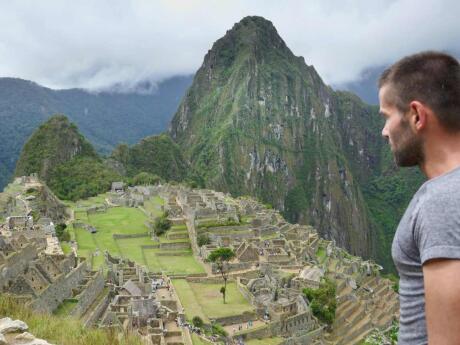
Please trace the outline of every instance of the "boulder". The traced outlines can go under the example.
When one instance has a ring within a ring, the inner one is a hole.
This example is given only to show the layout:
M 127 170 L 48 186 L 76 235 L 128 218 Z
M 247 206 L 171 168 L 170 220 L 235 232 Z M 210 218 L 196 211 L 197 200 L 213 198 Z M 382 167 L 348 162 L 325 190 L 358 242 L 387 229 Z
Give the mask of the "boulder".
M 38 339 L 36 338 L 31 334 L 27 332 L 23 332 L 25 333 L 20 334 L 15 337 L 15 340 L 19 342 L 16 344 L 27 345 L 53 345 L 42 339 Z
M 7 345 L 6 339 L 5 339 L 4 335 L 0 333 L 0 345 Z
M 14 322 L 11 318 L 7 317 L 6 318 L 0 319 L 0 333 L 4 334 L 18 332 L 18 331 L 22 332 L 28 330 L 28 328 L 27 324 L 22 321 L 18 320 L 14 320 Z

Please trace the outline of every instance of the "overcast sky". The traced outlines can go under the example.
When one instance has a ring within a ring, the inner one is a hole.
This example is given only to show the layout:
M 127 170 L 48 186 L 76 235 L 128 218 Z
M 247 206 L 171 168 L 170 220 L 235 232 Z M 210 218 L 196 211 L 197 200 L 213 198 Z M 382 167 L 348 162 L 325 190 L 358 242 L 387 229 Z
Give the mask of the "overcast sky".
M 129 85 L 144 79 L 158 81 L 173 75 L 194 73 L 200 67 L 204 55 L 214 42 L 243 17 L 249 15 L 260 15 L 272 21 L 283 39 L 295 54 L 304 56 L 307 63 L 313 65 L 328 84 L 337 84 L 356 80 L 364 69 L 388 64 L 407 54 L 428 49 L 448 50 L 460 57 L 460 0 L 374 0 L 370 1 L 344 0 L 283 0 L 151 0 L 147 1 L 90 0 L 68 1 L 59 0 L 27 1 L 0 0 L 0 76 L 18 77 L 31 80 L 52 88 L 82 87 L 95 89 L 118 83 Z

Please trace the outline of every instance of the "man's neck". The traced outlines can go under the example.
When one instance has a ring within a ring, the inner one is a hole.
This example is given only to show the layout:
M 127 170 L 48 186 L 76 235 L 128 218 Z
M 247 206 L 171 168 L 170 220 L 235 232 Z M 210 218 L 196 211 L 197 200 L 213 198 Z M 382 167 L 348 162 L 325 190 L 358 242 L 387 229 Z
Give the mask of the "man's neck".
M 440 176 L 449 172 L 460 166 L 460 133 L 458 134 L 447 134 L 438 140 L 429 141 L 431 144 L 425 144 L 424 151 L 424 160 L 420 165 L 420 169 L 428 179 L 431 179 Z

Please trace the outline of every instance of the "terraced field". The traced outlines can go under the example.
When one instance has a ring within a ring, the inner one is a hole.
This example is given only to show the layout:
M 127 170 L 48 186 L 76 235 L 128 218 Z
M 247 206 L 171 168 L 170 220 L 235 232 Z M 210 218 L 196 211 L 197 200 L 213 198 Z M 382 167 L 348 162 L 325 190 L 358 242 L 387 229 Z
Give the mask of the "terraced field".
M 159 237 L 157 241 L 152 240 L 145 222 L 149 219 L 146 214 L 161 215 L 161 206 L 165 203 L 161 198 L 157 197 L 151 199 L 144 205 L 146 213 L 137 208 L 121 207 L 108 208 L 106 212 L 87 215 L 85 208 L 103 203 L 106 198 L 105 194 L 91 199 L 70 204 L 74 207 L 76 223 L 84 223 L 95 227 L 97 232 L 93 234 L 85 229 L 70 226 L 70 230 L 78 244 L 78 254 L 91 260 L 92 268 L 97 269 L 104 265 L 104 251 L 108 250 L 112 254 L 133 260 L 155 272 L 165 271 L 169 274 L 184 275 L 205 273 L 204 268 L 194 257 L 190 248 L 190 243 L 186 226 L 182 225 L 173 226 L 166 234 Z M 127 235 L 136 237 L 130 238 L 123 237 Z
M 173 283 L 182 305 L 185 310 L 186 317 L 191 320 L 195 316 L 201 317 L 205 322 L 209 322 L 209 318 L 218 318 L 235 315 L 239 315 L 247 311 L 253 311 L 253 308 L 250 304 L 238 290 L 235 282 L 227 283 L 227 289 L 226 304 L 223 304 L 222 296 L 220 292 L 221 284 L 195 283 L 188 282 L 184 279 L 174 279 Z

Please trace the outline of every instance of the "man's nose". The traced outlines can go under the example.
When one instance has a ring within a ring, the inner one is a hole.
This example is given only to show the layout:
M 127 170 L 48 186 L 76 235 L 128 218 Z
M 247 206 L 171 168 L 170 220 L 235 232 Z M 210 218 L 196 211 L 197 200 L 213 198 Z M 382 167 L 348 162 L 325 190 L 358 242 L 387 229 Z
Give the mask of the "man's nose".
M 386 123 L 382 130 L 381 134 L 383 138 L 388 139 L 389 137 L 388 128 L 387 130 L 387 126 Z

